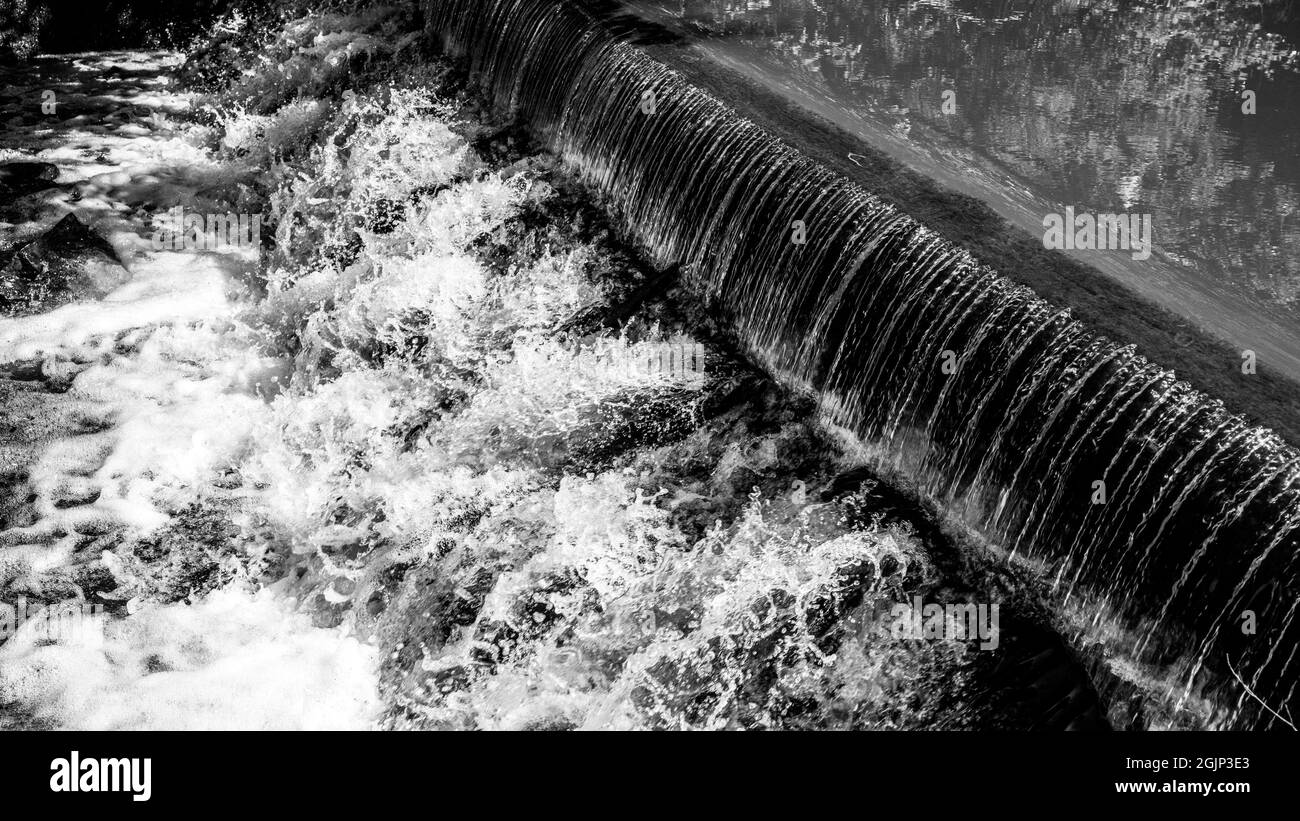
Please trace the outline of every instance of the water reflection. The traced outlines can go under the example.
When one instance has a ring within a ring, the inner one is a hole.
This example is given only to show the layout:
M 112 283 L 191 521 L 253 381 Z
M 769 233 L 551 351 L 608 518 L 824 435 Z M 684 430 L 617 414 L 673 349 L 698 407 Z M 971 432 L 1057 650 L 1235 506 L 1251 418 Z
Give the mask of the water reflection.
M 1292 318 L 1300 316 L 1300 147 L 1300 59 L 1294 31 L 1300 16 L 1287 2 L 1236 4 L 1195 0 L 1151 6 L 1117 0 L 746 0 L 687 0 L 670 6 L 706 30 L 754 46 L 756 57 L 814 81 L 846 107 L 887 122 L 901 135 L 950 141 L 972 151 L 999 176 L 1009 175 L 1050 200 L 1097 212 L 1128 211 L 1154 215 L 1157 246 L 1169 258 L 1260 306 L 1284 309 Z M 1255 114 L 1243 112 L 1245 91 L 1254 92 Z M 956 106 L 945 112 L 946 91 Z

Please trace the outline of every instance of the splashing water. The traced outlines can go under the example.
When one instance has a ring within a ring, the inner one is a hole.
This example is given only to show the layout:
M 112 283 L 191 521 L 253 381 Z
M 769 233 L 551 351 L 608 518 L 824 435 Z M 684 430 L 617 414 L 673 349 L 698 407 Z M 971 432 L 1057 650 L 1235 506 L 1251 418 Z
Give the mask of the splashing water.
M 21 631 L 0 649 L 0 700 L 28 705 L 31 725 L 73 727 L 86 730 L 323 729 L 363 729 L 371 725 L 380 706 L 373 698 L 374 649 L 339 632 L 314 629 L 308 617 L 293 612 L 269 590 L 253 595 L 233 590 L 216 591 L 195 605 L 149 608 L 123 620 L 97 619 L 61 642 L 45 643 L 35 639 L 33 631 Z
M 1300 677 L 1294 565 L 1300 541 L 1300 464 L 1294 451 L 1272 432 L 1256 428 L 1120 344 L 1097 337 L 1070 316 L 1011 283 L 862 189 L 814 164 L 633 46 L 617 40 L 584 5 L 532 0 L 426 2 L 429 30 L 453 53 L 465 55 L 500 105 L 525 117 L 589 182 L 608 196 L 629 230 L 664 264 L 681 263 L 699 294 L 728 315 L 754 358 L 789 383 L 821 396 L 828 420 L 864 440 L 1009 553 L 1048 563 L 1059 597 L 1101 597 L 1137 639 L 1131 648 L 1139 661 L 1183 670 L 1187 692 L 1203 693 L 1222 705 L 1213 723 L 1225 726 L 1269 726 L 1275 722 L 1227 673 L 1230 663 L 1259 698 L 1276 708 L 1293 700 Z M 1257 618 L 1257 635 L 1237 629 L 1244 613 Z M 805 226 L 804 243 L 791 241 L 796 220 Z
M 554 196 L 533 170 L 482 174 L 478 159 L 436 123 L 412 122 L 444 110 L 429 96 L 413 91 L 357 101 L 339 134 L 314 156 L 308 184 L 289 181 L 278 201 L 288 210 L 311 195 L 333 218 L 295 223 L 311 242 L 283 234 L 284 263 L 258 312 L 295 346 L 292 382 L 275 400 L 243 470 L 247 481 L 266 490 L 248 526 L 261 542 L 287 545 L 300 596 L 319 624 L 349 623 L 385 650 L 379 673 L 387 727 L 567 728 L 825 726 L 911 726 L 926 721 L 926 712 L 909 706 L 922 682 L 958 689 L 967 647 L 960 640 L 902 644 L 889 638 L 874 608 L 922 585 L 933 575 L 910 533 L 892 526 L 857 522 L 841 503 L 814 505 L 751 497 L 742 477 L 754 470 L 779 471 L 798 441 L 794 432 L 735 440 L 714 456 L 720 434 L 701 432 L 697 408 L 714 380 L 702 372 L 649 372 L 627 366 L 658 344 L 693 345 L 681 334 L 565 340 L 552 331 L 603 295 L 584 271 L 601 257 L 593 246 L 558 244 L 494 270 L 481 250 L 486 237 L 516 248 L 515 217 Z M 649 407 L 652 419 L 612 465 L 604 452 L 629 414 Z M 707 504 L 718 504 L 716 519 L 704 533 L 689 530 Z M 362 240 L 335 257 L 350 224 Z M 694 461 L 704 475 L 684 482 L 679 466 Z M 418 137 L 401 152 L 384 149 L 408 133 Z M 424 177 L 401 170 L 417 162 Z
M 289 25 L 269 49 L 295 55 L 291 78 L 247 74 L 233 93 L 242 104 L 207 135 L 222 160 L 266 177 L 274 235 L 260 291 L 231 302 L 215 274 L 202 298 L 166 284 L 181 259 L 156 256 L 120 311 L 83 305 L 0 325 L 0 341 L 27 357 L 61 348 L 77 363 L 67 396 L 93 411 L 93 432 L 51 445 L 31 478 L 41 501 L 34 525 L 5 532 L 7 576 L 54 580 L 95 537 L 113 599 L 131 604 L 70 645 L 15 639 L 1 649 L 0 699 L 37 724 L 92 727 L 299 726 L 486 728 L 956 727 L 973 708 L 974 645 L 958 639 L 898 640 L 882 609 L 917 594 L 946 594 L 921 539 L 904 525 L 884 522 L 854 493 L 827 500 L 788 490 L 791 475 L 834 474 L 842 466 L 799 414 L 779 408 L 759 421 L 738 413 L 707 423 L 727 372 L 676 372 L 629 367 L 661 348 L 695 345 L 680 323 L 634 319 L 619 333 L 572 332 L 573 319 L 629 293 L 620 261 L 558 205 L 554 162 L 532 155 L 493 165 L 448 101 L 412 82 L 323 102 L 343 56 L 375 48 L 387 17 L 346 21 L 318 14 Z M 1184 605 L 1251 601 L 1268 618 L 1279 612 L 1254 583 L 1289 554 L 1291 527 L 1275 516 L 1300 465 L 1277 443 L 987 271 L 864 193 L 815 170 L 633 50 L 605 40 L 581 15 L 505 0 L 464 9 L 434 3 L 430 21 L 484 60 L 503 100 L 515 100 L 588 179 L 610 194 L 639 239 L 662 261 L 684 261 L 688 284 L 731 313 L 752 355 L 792 383 L 817 390 L 831 419 L 921 477 L 925 488 L 1001 536 L 1007 548 L 1057 558 L 1063 589 L 1103 592 L 1153 621 L 1153 636 L 1181 636 L 1176 625 L 1216 622 Z M 1117 509 L 1079 509 L 1072 494 L 1089 479 L 1075 459 L 1104 464 Z M 663 93 L 651 133 L 623 116 L 648 77 Z M 1199 528 L 1184 515 L 1223 487 L 1232 490 L 1213 528 Z M 1262 674 L 1292 661 L 1250 650 L 1240 668 L 1272 698 Z M 1242 565 L 1240 590 L 1211 592 L 1202 567 Z M 949 348 L 964 365 L 948 380 L 921 366 Z M 1266 531 L 1273 547 L 1244 556 L 1220 548 Z M 783 229 L 795 217 L 807 219 L 810 241 L 795 253 Z M 1260 619 L 1271 647 L 1285 647 L 1290 623 Z M 1165 613 L 1140 607 L 1178 578 Z M 492 40 L 495 15 L 518 22 L 518 32 Z M 1151 550 L 1120 549 L 1137 522 Z M 1194 533 L 1186 564 L 1169 558 Z

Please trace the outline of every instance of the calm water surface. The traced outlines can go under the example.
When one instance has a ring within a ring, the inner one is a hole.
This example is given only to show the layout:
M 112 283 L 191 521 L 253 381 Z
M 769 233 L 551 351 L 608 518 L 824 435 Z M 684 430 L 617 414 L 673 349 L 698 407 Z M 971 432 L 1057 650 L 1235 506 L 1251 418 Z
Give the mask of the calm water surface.
M 1048 201 L 1096 213 L 1126 212 L 1152 214 L 1157 252 L 1192 278 L 1300 328 L 1300 54 L 1297 50 L 1300 3 L 1220 4 L 1201 2 L 1135 3 L 1116 0 L 967 0 L 956 2 L 921 0 L 701 0 L 649 2 L 639 4 L 696 23 L 701 36 L 743 47 L 757 63 L 815 87 L 848 110 L 889 128 L 899 139 L 935 147 L 984 174 Z M 1255 113 L 1243 112 L 1246 91 L 1254 93 Z

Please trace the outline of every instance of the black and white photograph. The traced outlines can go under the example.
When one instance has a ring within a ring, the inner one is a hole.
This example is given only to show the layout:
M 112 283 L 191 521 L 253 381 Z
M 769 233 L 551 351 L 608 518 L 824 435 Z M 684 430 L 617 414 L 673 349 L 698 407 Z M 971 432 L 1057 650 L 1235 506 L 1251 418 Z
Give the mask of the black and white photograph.
M 543 759 L 580 748 L 566 731 L 592 731 L 619 749 L 695 749 L 778 750 L 799 761 L 847 748 L 910 779 L 907 749 L 941 760 L 1020 760 L 1019 789 L 1137 804 L 1123 793 L 1176 793 L 1218 810 L 1289 790 L 1265 774 L 1296 763 L 1300 690 L 1300 3 L 1293 0 L 0 0 L 0 719 L 7 780 L 41 798 L 35 808 L 151 805 L 179 793 L 178 755 L 236 743 L 252 768 L 364 743 L 363 768 L 422 755 Z M 740 790 L 760 794 L 764 772 L 751 769 Z

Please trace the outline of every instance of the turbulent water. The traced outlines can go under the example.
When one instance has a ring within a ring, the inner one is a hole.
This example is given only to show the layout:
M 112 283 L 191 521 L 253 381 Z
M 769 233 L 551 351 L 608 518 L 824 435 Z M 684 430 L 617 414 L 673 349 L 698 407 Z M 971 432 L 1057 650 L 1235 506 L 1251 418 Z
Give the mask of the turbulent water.
M 730 320 L 751 355 L 786 382 L 816 393 L 829 420 L 864 442 L 877 459 L 898 465 L 928 493 L 1011 553 L 1041 563 L 1064 605 L 1134 658 L 1177 670 L 1187 693 L 1205 695 L 1220 705 L 1215 725 L 1272 727 L 1278 720 L 1240 685 L 1276 710 L 1292 702 L 1297 681 L 1296 557 L 1300 539 L 1300 455 L 1267 430 L 1255 428 L 1122 344 L 1095 336 L 1062 309 L 1037 299 L 860 188 L 822 169 L 615 35 L 585 6 L 539 0 L 433 0 L 425 4 L 429 29 L 451 52 L 466 55 L 501 104 L 523 115 L 591 184 L 606 192 L 625 225 L 661 263 L 678 263 L 696 292 Z
M 1268 432 L 1247 426 L 1165 372 L 1100 338 L 863 191 L 819 168 L 606 30 L 580 6 L 532 0 L 424 3 L 426 32 L 415 31 L 409 8 L 365 5 L 341 14 L 294 5 L 269 28 L 231 18 L 182 67 L 169 55 L 122 53 L 51 59 L 4 74 L 4 160 L 46 160 L 60 170 L 50 188 L 0 202 L 6 245 L 32 238 L 71 212 L 110 240 L 128 270 L 100 293 L 37 290 L 0 306 L 0 605 L 98 607 L 68 635 L 51 636 L 36 619 L 0 637 L 0 726 L 93 728 L 350 727 L 514 729 L 1267 727 L 1286 714 L 1295 679 L 1294 577 L 1300 458 Z M 258 244 L 202 250 L 156 240 L 178 209 L 258 218 Z M 898 631 L 892 612 L 1000 605 L 991 634 L 960 630 L 953 610 L 922 632 Z M 510 118 L 467 89 L 461 68 L 423 48 L 430 38 L 465 56 Z M 882 472 L 915 485 L 949 520 L 878 478 Z M 26 105 L 50 86 L 61 102 L 57 115 Z M 1245 609 L 1254 611 L 1256 634 L 1237 629 Z
M 817 430 L 810 402 L 780 392 L 719 341 L 706 317 L 685 315 L 651 270 L 625 248 L 555 160 L 462 99 L 445 62 L 427 59 L 392 8 L 353 15 L 306 13 L 254 50 L 207 52 L 229 84 L 205 97 L 179 87 L 174 76 L 203 78 L 202 55 L 180 70 L 168 55 L 126 53 L 60 58 L 6 74 L 6 105 L 18 106 L 52 83 L 64 110 L 12 117 L 2 159 L 45 160 L 60 169 L 51 187 L 4 202 L 6 239 L 34 236 L 71 212 L 110 240 L 130 270 L 103 295 L 36 288 L 0 316 L 1 457 L 0 602 L 21 614 L 0 638 L 0 726 L 76 728 L 809 728 L 1101 726 L 1097 697 L 1042 617 L 994 581 L 962 581 L 934 528 L 891 501 Z M 1002 604 L 999 634 L 893 635 L 890 608 L 917 600 Z M 158 239 L 175 209 L 264 216 L 263 245 L 198 250 Z
M 72 213 L 110 241 L 128 270 L 98 299 L 88 293 L 37 292 L 42 299 L 3 303 L 0 324 L 0 636 L 0 727 L 111 729 L 138 728 L 356 728 L 374 720 L 374 650 L 342 631 L 321 631 L 277 589 L 255 590 L 238 555 L 238 510 L 248 495 L 233 473 L 266 406 L 262 398 L 278 363 L 250 326 L 235 319 L 242 308 L 236 284 L 256 263 L 248 247 L 205 253 L 152 250 L 150 209 L 184 203 L 192 210 L 241 209 L 236 192 L 250 180 L 246 166 L 227 164 L 203 148 L 208 133 L 185 125 L 193 100 L 168 79 L 180 63 L 176 55 L 124 52 L 46 59 L 2 74 L 6 127 L 0 134 L 0 162 L 38 159 L 57 165 L 60 176 L 46 191 L 0 198 L 0 238 L 10 247 Z M 27 104 L 53 91 L 57 111 Z

